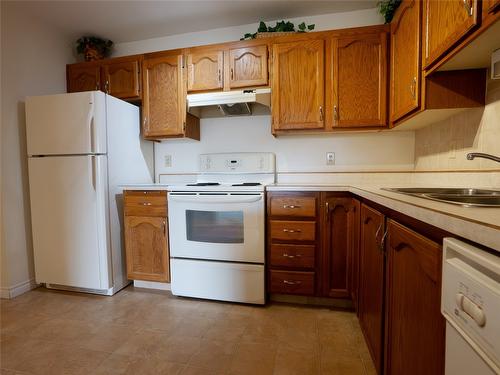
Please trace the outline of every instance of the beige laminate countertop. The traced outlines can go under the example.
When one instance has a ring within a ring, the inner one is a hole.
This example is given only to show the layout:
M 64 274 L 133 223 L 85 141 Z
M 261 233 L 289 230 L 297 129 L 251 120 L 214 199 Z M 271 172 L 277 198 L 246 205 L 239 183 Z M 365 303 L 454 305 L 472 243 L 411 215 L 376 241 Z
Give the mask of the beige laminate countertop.
M 439 228 L 500 252 L 500 208 L 490 207 L 467 207 L 434 201 L 384 190 L 379 186 L 353 185 L 304 184 L 274 184 L 266 187 L 266 191 L 347 191 L 364 198 Z
M 281 184 L 266 185 L 266 191 L 330 191 L 349 192 L 361 197 L 439 228 L 451 233 L 500 252 L 500 208 L 488 207 L 467 207 L 434 201 L 384 190 L 379 186 L 371 186 L 359 184 L 346 185 L 324 184 Z M 124 184 L 119 187 L 125 190 L 168 190 L 170 185 L 166 184 Z

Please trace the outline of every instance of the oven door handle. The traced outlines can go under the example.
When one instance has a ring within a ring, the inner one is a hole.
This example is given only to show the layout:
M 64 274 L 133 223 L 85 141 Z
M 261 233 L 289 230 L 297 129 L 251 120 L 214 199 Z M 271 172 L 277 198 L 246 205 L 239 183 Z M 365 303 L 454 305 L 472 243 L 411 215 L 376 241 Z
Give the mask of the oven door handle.
M 251 203 L 256 202 L 262 200 L 263 196 L 261 195 L 254 195 L 246 196 L 238 195 L 240 196 L 228 195 L 215 195 L 211 196 L 205 195 L 204 196 L 174 195 L 170 194 L 169 197 L 169 201 L 178 202 L 201 203 Z

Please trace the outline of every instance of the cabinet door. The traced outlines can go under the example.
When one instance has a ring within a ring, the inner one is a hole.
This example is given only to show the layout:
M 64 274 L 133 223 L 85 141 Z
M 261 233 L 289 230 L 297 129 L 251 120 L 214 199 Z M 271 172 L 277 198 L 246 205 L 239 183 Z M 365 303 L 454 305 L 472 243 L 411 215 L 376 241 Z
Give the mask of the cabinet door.
M 333 107 L 333 126 L 338 127 L 360 127 L 387 126 L 387 33 L 382 33 L 361 35 L 349 37 L 341 37 L 333 41 L 333 96 L 334 100 Z
M 456 0 L 452 1 L 432 0 L 424 0 L 424 10 L 425 40 L 424 69 L 433 63 L 458 41 L 472 30 L 479 23 L 478 8 L 478 0 Z
M 434 375 L 440 375 L 444 373 L 445 342 L 445 321 L 440 312 L 441 272 L 441 263 L 442 257 L 441 246 L 393 221 L 388 221 L 388 242 L 387 251 L 388 257 L 386 287 L 387 292 L 386 337 L 386 375 L 396 374 L 415 375 L 419 374 Z
M 103 65 L 103 74 L 104 88 L 107 93 L 115 97 L 123 99 L 140 99 L 140 63 L 139 58 L 133 58 L 132 60 L 126 59 L 128 60 L 111 61 Z
M 202 52 L 191 52 L 187 54 L 188 80 L 187 78 L 189 92 L 223 89 L 223 51 L 204 51 Z
M 93 64 L 91 63 L 87 64 L 83 64 L 67 65 L 67 93 L 76 92 L 91 91 L 96 90 L 100 90 L 100 66 L 97 64 Z
M 384 317 L 383 313 L 384 297 L 384 252 L 380 245 L 381 239 L 385 230 L 384 225 L 384 216 L 379 212 L 365 205 L 361 205 L 361 212 L 360 258 L 359 279 L 359 320 L 368 347 L 378 374 L 381 374 L 383 358 L 383 325 Z
M 143 62 L 143 105 L 142 109 L 143 123 L 143 134 L 145 138 L 155 138 L 183 136 L 184 124 L 186 116 L 186 93 L 183 72 L 182 55 L 169 55 L 150 59 L 146 58 Z
M 314 129 L 324 129 L 324 40 L 308 40 L 285 43 L 273 44 L 272 108 L 273 130 Z
M 169 260 L 166 230 L 166 217 L 153 217 L 125 216 L 125 240 L 127 271 L 127 278 L 135 280 L 144 280 L 165 282 L 169 282 Z
M 355 200 L 349 197 L 329 197 L 324 200 L 325 214 L 325 220 L 322 228 L 324 237 L 324 244 L 322 254 L 323 295 L 328 297 L 347 298 L 351 297 L 351 275 L 352 267 L 351 263 L 357 242 L 356 239 L 359 235 L 357 222 L 359 222 L 359 210 L 356 210 Z
M 244 48 L 230 49 L 229 54 L 228 69 L 229 67 L 229 87 L 232 88 L 262 86 L 268 84 L 268 58 L 267 45 L 262 45 L 260 46 L 253 46 Z
M 396 121 L 416 109 L 420 106 L 421 59 L 420 57 L 421 49 L 421 2 L 417 0 L 405 0 L 399 7 L 394 18 L 391 23 L 391 83 L 390 87 L 391 95 L 391 121 Z

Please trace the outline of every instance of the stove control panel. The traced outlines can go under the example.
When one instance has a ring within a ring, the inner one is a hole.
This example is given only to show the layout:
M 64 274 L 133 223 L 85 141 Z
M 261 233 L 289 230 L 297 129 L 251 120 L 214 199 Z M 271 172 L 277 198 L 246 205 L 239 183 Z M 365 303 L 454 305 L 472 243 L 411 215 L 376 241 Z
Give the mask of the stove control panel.
M 229 173 L 242 174 L 256 173 L 263 174 L 270 173 L 275 174 L 275 155 L 272 153 L 222 153 L 218 154 L 204 154 L 200 155 L 200 173 L 220 173 L 225 174 Z

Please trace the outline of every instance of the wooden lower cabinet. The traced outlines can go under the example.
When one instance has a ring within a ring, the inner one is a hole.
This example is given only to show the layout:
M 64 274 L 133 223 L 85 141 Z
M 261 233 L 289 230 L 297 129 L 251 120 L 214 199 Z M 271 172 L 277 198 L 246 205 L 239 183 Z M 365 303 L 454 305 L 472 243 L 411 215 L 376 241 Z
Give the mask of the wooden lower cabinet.
M 170 282 L 168 242 L 166 206 L 167 202 L 166 192 L 126 191 L 124 195 L 124 230 L 127 273 L 127 277 L 132 280 L 140 280 L 162 282 Z
M 381 249 L 380 242 L 385 230 L 385 216 L 378 211 L 364 204 L 361 205 L 360 238 L 359 275 L 359 319 L 361 328 L 378 374 L 382 374 L 383 358 L 383 347 L 384 337 L 383 333 L 384 311 L 384 282 L 385 260 L 383 249 Z
M 322 280 L 322 294 L 327 297 L 342 298 L 350 298 L 354 279 L 352 278 L 353 266 L 353 257 L 357 257 L 359 232 L 359 202 L 348 195 L 338 196 L 338 193 L 332 196 L 331 193 L 324 193 L 322 204 L 325 213 L 323 222 L 321 228 L 323 238 L 321 264 L 320 272 Z M 357 295 L 356 290 L 353 294 Z
M 440 375 L 444 373 L 445 342 L 445 321 L 440 312 L 441 278 L 441 270 L 442 254 L 440 245 L 432 241 L 392 220 L 388 220 L 387 262 L 386 281 L 386 339 L 385 374 L 396 375 L 400 374 L 411 375 Z

